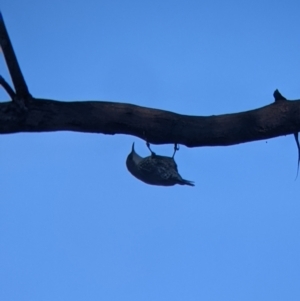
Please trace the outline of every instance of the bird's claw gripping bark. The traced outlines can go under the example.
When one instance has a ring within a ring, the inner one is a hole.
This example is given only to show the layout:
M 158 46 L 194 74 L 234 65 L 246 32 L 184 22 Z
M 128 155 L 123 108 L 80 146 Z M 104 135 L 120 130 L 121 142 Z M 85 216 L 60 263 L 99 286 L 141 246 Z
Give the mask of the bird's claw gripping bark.
M 179 149 L 179 147 L 177 143 L 175 143 L 174 146 L 174 152 L 172 157 L 173 159 L 176 153 Z
M 147 140 L 146 145 L 147 147 L 150 151 L 152 156 L 153 156 L 157 155 L 154 153 L 150 147 L 150 144 Z

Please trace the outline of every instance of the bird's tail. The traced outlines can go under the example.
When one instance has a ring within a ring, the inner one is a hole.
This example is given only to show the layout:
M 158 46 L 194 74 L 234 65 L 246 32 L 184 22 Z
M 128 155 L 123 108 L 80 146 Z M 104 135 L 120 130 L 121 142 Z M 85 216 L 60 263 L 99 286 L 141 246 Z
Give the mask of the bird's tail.
M 182 179 L 180 183 L 178 184 L 183 185 L 195 186 L 194 182 L 193 181 L 189 181 L 189 180 Z

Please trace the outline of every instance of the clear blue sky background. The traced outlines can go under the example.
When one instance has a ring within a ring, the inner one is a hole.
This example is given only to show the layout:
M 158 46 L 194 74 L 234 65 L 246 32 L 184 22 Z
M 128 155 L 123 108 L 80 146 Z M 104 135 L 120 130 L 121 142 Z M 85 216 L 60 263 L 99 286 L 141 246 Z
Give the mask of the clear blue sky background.
M 300 178 L 295 182 L 297 153 L 293 136 L 226 147 L 181 148 L 176 157 L 180 172 L 185 178 L 196 181 L 196 187 L 174 187 L 168 188 L 148 186 L 132 177 L 126 169 L 125 162 L 133 141 L 141 155 L 148 156 L 144 141 L 132 136 L 118 135 L 112 136 L 66 132 L 1 135 L 0 140 L 0 301 L 151 300 L 264 300 L 300 300 Z M 1 9 L 21 66 L 33 96 L 61 100 L 109 100 L 163 109 L 185 114 L 208 115 L 238 112 L 260 107 L 273 102 L 272 92 L 277 88 L 289 99 L 300 98 L 299 72 L 300 68 L 299 1 L 155 1 L 120 1 L 2 0 Z M 172 155 L 173 145 L 152 146 L 158 154 Z M 3 58 L 0 63 L 0 73 L 9 78 Z M 0 99 L 6 101 L 8 96 L 1 90 Z

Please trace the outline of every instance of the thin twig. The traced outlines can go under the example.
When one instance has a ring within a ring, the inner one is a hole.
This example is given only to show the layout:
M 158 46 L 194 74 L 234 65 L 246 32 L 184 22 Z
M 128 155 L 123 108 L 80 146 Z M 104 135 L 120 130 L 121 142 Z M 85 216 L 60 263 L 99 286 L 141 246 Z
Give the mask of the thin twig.
M 23 101 L 31 97 L 18 62 L 11 42 L 6 28 L 2 14 L 0 13 L 0 45 L 2 49 L 6 63 L 10 73 L 12 80 L 16 93 L 18 100 L 23 99 Z
M 12 88 L 0 74 L 0 84 L 11 98 L 13 100 L 15 99 L 16 95 L 16 94 Z

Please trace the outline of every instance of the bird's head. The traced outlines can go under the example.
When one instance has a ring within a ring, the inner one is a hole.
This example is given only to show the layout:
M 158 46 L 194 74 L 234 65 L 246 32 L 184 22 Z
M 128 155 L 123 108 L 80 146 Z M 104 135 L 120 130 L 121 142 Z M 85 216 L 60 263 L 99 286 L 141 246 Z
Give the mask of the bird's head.
M 138 164 L 143 158 L 138 155 L 135 151 L 134 147 L 134 143 L 133 142 L 131 152 L 129 154 L 127 158 L 127 162 L 126 160 L 127 164 L 128 164 L 129 161 L 135 164 Z

